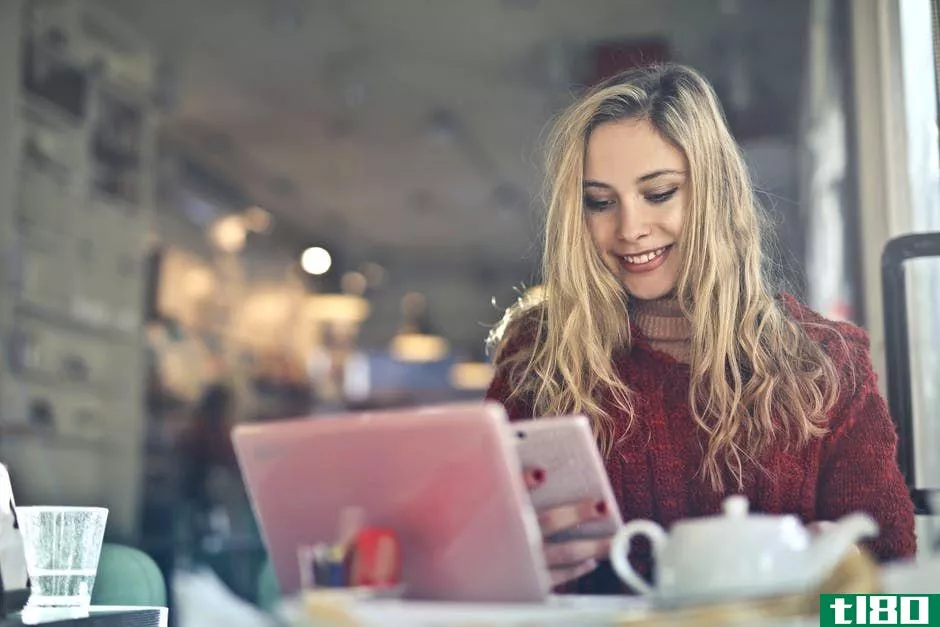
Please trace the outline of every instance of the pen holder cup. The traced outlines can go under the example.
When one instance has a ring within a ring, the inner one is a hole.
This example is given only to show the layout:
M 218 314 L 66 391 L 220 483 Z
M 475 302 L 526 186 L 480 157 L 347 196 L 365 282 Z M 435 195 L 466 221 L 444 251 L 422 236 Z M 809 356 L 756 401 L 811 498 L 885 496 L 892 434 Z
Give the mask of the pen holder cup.
M 298 559 L 301 589 L 362 589 L 373 594 L 394 594 L 394 590 L 402 583 L 402 557 L 400 545 L 393 531 L 383 528 L 368 527 L 359 529 L 356 533 L 344 536 L 342 541 L 331 543 L 322 543 L 298 548 Z
M 400 572 L 398 568 L 375 570 L 356 568 L 352 550 L 338 551 L 336 545 L 330 546 L 323 544 L 298 548 L 298 559 L 300 570 L 300 586 L 302 591 L 316 597 L 335 600 L 345 598 L 355 600 L 401 598 L 405 587 L 399 579 Z

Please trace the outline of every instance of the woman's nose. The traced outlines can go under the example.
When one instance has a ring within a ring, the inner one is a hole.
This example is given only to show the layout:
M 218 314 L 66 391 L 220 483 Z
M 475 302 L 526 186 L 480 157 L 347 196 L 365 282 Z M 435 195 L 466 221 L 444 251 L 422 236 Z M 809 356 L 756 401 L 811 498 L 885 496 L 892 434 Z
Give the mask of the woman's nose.
M 641 239 L 649 235 L 651 231 L 650 222 L 644 211 L 637 207 L 633 203 L 623 202 L 618 209 L 617 224 L 617 238 L 625 242 L 636 241 Z

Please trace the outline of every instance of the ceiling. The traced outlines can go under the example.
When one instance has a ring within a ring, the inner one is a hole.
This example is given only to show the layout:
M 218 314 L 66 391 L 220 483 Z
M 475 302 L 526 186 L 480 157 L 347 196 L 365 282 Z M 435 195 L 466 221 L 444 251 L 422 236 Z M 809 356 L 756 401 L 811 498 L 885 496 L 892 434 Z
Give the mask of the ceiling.
M 731 32 L 755 46 L 751 61 L 763 54 L 782 70 L 789 66 L 800 15 L 789 0 L 594 0 L 582 3 L 554 0 L 98 0 L 142 34 L 165 63 L 163 135 L 274 213 L 281 228 L 311 243 L 330 243 L 349 264 L 378 259 L 390 266 L 398 292 L 413 288 L 426 293 L 432 310 L 452 336 L 469 339 L 482 336 L 478 321 L 493 322 L 492 295 L 506 304 L 513 285 L 530 278 L 536 257 L 540 157 L 539 142 L 550 118 L 590 75 L 588 50 L 599 42 L 656 36 L 668 38 L 678 59 L 693 63 L 720 80 L 726 65 L 725 49 Z

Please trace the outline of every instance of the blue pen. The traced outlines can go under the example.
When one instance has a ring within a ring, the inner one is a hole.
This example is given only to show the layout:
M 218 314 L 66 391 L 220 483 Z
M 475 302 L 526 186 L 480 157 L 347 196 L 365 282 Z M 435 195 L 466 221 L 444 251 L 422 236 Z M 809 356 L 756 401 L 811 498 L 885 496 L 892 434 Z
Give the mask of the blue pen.
M 345 566 L 345 553 L 341 545 L 335 545 L 330 548 L 328 560 L 329 580 L 330 587 L 346 587 Z

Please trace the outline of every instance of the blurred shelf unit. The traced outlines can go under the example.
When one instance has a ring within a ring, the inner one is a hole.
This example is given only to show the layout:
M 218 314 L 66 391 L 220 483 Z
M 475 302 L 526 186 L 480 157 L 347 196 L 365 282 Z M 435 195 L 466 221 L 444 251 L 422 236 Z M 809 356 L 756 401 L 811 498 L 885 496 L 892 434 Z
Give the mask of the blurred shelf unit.
M 19 500 L 106 505 L 112 508 L 108 528 L 126 538 L 136 535 L 144 417 L 145 356 L 143 338 L 147 243 L 150 229 L 155 151 L 153 91 L 155 61 L 140 39 L 112 16 L 82 0 L 1 0 L 0 5 L 0 349 L 0 459 L 11 465 Z M 41 455 L 45 469 L 37 472 Z

